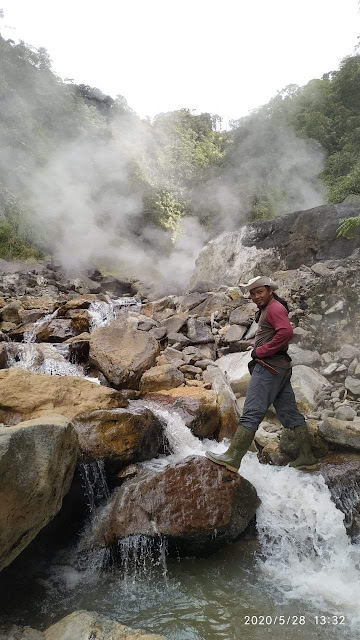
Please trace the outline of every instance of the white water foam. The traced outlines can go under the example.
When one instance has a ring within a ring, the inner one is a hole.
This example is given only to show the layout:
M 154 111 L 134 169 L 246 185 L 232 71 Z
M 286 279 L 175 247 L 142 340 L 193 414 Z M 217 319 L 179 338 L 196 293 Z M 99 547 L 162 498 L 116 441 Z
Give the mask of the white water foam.
M 257 511 L 257 527 L 263 556 L 258 560 L 264 575 L 272 589 L 276 587 L 284 600 L 299 600 L 306 601 L 315 608 L 316 612 L 343 615 L 354 626 L 360 623 L 360 566 L 359 545 L 351 543 L 344 525 L 344 514 L 336 507 L 323 477 L 320 473 L 308 473 L 288 467 L 280 467 L 260 464 L 255 453 L 248 452 L 243 459 L 239 473 L 253 484 L 261 500 L 261 504 Z M 226 442 L 201 441 L 190 432 L 179 414 L 162 409 L 149 402 L 148 406 L 164 425 L 165 435 L 174 454 L 162 460 L 156 459 L 144 464 L 155 469 L 177 462 L 190 455 L 204 455 L 206 448 L 220 454 L 227 446 Z
M 121 311 L 121 310 L 131 306 L 138 306 L 139 302 L 135 298 L 127 297 L 122 297 L 117 299 L 111 300 L 109 297 L 108 302 L 96 301 L 90 304 L 88 311 L 90 318 L 90 331 L 100 327 L 106 326 L 112 322 Z
M 33 372 L 38 373 L 62 376 L 73 376 L 84 377 L 84 371 L 80 365 L 73 364 L 68 360 L 69 352 L 69 345 L 53 345 L 46 343 L 37 344 L 32 342 L 23 344 L 13 344 L 9 343 L 7 353 L 8 367 L 17 368 Z

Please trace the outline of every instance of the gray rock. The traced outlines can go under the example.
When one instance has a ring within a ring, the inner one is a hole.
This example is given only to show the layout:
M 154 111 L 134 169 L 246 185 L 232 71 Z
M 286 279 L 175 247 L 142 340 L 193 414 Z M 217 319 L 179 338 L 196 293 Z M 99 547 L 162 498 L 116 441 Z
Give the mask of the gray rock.
M 327 366 L 322 372 L 323 375 L 326 376 L 330 376 L 334 374 L 337 369 L 339 365 L 339 363 L 337 362 L 333 362 Z
M 187 314 L 183 313 L 181 314 L 177 314 L 170 317 L 162 321 L 162 325 L 167 329 L 168 334 L 179 333 L 186 323 L 188 318 Z
M 360 449 L 360 425 L 352 421 L 344 421 L 329 417 L 319 423 L 318 428 L 320 435 L 326 440 L 331 443 L 350 448 L 359 451 Z
M 10 564 L 36 536 L 39 532 L 59 511 L 64 497 L 68 491 L 74 474 L 78 450 L 76 434 L 69 421 L 60 415 L 53 414 L 20 423 L 14 427 L 0 428 L 0 475 L 1 495 L 0 569 Z
M 322 315 L 318 314 L 311 313 L 307 315 L 309 316 L 308 317 L 312 322 L 317 323 L 321 322 L 322 318 Z
M 325 311 L 325 315 L 330 315 L 335 313 L 342 312 L 344 308 L 344 302 L 343 300 L 339 300 L 339 301 L 332 306 L 332 307 Z
M 182 300 L 179 307 L 181 311 L 186 310 L 191 310 L 195 307 L 199 305 L 207 299 L 208 295 L 207 293 L 194 292 L 185 296 Z
M 317 263 L 313 265 L 312 264 L 311 269 L 316 275 L 321 276 L 327 276 L 331 275 L 332 272 L 322 263 Z
M 229 324 L 235 324 L 242 325 L 247 327 L 250 326 L 253 320 L 254 312 L 253 305 L 249 304 L 248 305 L 236 308 L 232 310 L 229 316 Z
M 223 342 L 226 344 L 231 344 L 239 341 L 243 339 L 243 337 L 247 331 L 248 327 L 240 325 L 232 325 L 222 334 Z
M 335 416 L 334 417 L 339 420 L 351 421 L 355 418 L 357 414 L 356 411 L 349 406 L 347 405 L 342 405 L 337 408 L 335 412 Z
M 293 367 L 293 372 L 291 381 L 299 408 L 302 413 L 307 413 L 311 410 L 315 409 L 317 405 L 316 394 L 320 392 L 328 383 L 327 379 L 320 374 L 309 367 L 302 365 L 297 365 Z
M 212 389 L 216 394 L 217 401 L 220 417 L 220 426 L 218 436 L 218 440 L 225 438 L 231 438 L 234 434 L 238 426 L 239 414 L 236 398 L 231 388 L 227 375 L 222 372 L 219 368 L 212 363 L 203 374 L 203 379 L 205 384 L 210 384 Z
M 360 378 L 360 365 L 359 363 L 356 367 L 354 374 L 354 375 L 356 378 Z M 349 372 L 350 374 L 350 371 Z
M 360 349 L 350 344 L 344 344 L 336 355 L 338 359 L 343 360 L 351 360 L 357 357 L 358 359 L 360 356 Z
M 360 395 L 360 379 L 349 376 L 345 379 L 345 388 L 349 390 L 352 394 L 356 396 Z
M 348 368 L 348 374 L 352 377 L 355 373 L 355 377 L 357 377 L 356 373 L 356 369 L 358 365 L 358 359 L 356 358 L 354 358 L 350 364 Z M 359 371 L 360 373 L 360 369 L 359 367 Z
M 167 337 L 168 343 L 170 345 L 174 348 L 176 348 L 175 345 L 178 344 L 180 350 L 184 347 L 188 346 L 190 344 L 190 340 L 187 337 L 180 333 L 169 333 Z
M 202 344 L 212 342 L 214 341 L 214 337 L 212 334 L 211 330 L 205 323 L 200 321 L 197 319 L 190 317 L 188 320 L 188 325 L 187 336 L 193 344 Z
M 290 344 L 288 353 L 292 359 L 292 366 L 301 365 L 309 366 L 313 367 L 320 364 L 321 360 L 321 356 L 317 351 L 313 350 L 307 350 L 301 349 L 298 345 L 294 344 Z
M 166 327 L 155 327 L 150 329 L 149 334 L 157 340 L 159 341 L 163 340 L 166 336 L 167 335 L 167 331 Z

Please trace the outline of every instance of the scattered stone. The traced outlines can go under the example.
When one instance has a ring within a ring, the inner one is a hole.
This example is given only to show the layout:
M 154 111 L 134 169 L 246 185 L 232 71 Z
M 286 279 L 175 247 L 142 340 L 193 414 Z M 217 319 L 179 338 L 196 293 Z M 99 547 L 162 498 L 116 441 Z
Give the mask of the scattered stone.
M 77 332 L 74 328 L 72 320 L 68 319 L 59 319 L 55 318 L 48 323 L 43 325 L 36 333 L 36 342 L 44 342 L 57 343 L 62 342 L 74 336 Z M 83 325 L 82 330 L 77 333 L 81 333 L 88 330 L 88 322 Z
M 202 344 L 212 342 L 214 341 L 214 337 L 212 333 L 210 328 L 204 322 L 192 317 L 191 316 L 188 320 L 187 336 L 192 344 Z
M 336 419 L 341 420 L 349 421 L 353 420 L 356 416 L 357 412 L 349 406 L 347 405 L 342 405 L 337 408 L 334 415 Z
M 338 350 L 337 357 L 341 360 L 351 360 L 355 358 L 359 358 L 360 356 L 360 350 L 359 348 L 349 344 L 344 344 L 339 351 Z
M 213 390 L 216 394 L 217 401 L 220 417 L 219 431 L 217 436 L 219 441 L 225 438 L 231 438 L 235 433 L 239 423 L 240 412 L 238 408 L 238 404 L 234 393 L 231 388 L 227 375 L 212 363 L 204 373 L 203 377 L 205 384 L 210 384 Z
M 342 312 L 344 308 L 344 302 L 343 300 L 339 300 L 338 302 L 325 312 L 325 315 L 328 315 L 333 314 L 338 312 Z
M 339 363 L 337 362 L 333 362 L 327 366 L 322 372 L 322 375 L 326 376 L 330 376 L 335 373 L 335 372 L 339 366 Z
M 301 349 L 298 345 L 294 344 L 290 344 L 288 352 L 292 360 L 292 366 L 300 365 L 304 365 L 308 367 L 313 367 L 319 365 L 321 361 L 321 357 L 318 351 Z
M 171 389 L 179 386 L 184 383 L 184 374 L 172 364 L 166 364 L 153 367 L 144 372 L 140 381 L 140 390 L 142 394 L 153 391 L 157 391 L 163 389 Z
M 170 345 L 174 347 L 175 349 L 175 345 L 178 344 L 180 349 L 189 345 L 191 341 L 184 335 L 180 333 L 169 333 L 167 337 L 169 346 Z
M 311 269 L 316 275 L 324 277 L 331 275 L 332 275 L 332 272 L 322 263 L 317 263 L 313 265 L 312 264 Z
M 236 325 L 230 325 L 225 331 L 222 335 L 223 342 L 226 344 L 230 344 L 239 341 L 243 339 L 243 337 L 247 331 L 248 326 Z
M 348 376 L 345 380 L 345 388 L 349 390 L 353 395 L 358 396 L 360 395 L 360 379 L 354 377 Z
M 169 318 L 162 321 L 162 325 L 167 329 L 167 333 L 170 334 L 179 333 L 186 323 L 188 318 L 187 314 L 183 313 L 181 314 L 173 315 Z

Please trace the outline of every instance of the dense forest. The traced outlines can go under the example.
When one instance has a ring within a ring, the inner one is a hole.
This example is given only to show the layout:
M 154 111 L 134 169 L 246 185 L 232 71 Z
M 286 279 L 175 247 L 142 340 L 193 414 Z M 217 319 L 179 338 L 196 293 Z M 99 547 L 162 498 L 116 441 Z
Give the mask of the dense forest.
M 63 81 L 53 73 L 47 51 L 0 38 L 0 258 L 38 256 L 56 251 L 60 244 L 69 244 L 69 252 L 80 252 L 73 238 L 79 236 L 84 244 L 98 248 L 84 254 L 84 259 L 101 260 L 103 254 L 119 247 L 160 247 L 166 254 L 179 234 L 203 234 L 203 240 L 221 232 L 237 228 L 246 221 L 275 216 L 326 202 L 341 202 L 351 194 L 360 194 L 360 54 L 345 58 L 338 69 L 310 82 L 304 87 L 289 85 L 265 105 L 246 116 L 230 123 L 229 130 L 222 130 L 221 116 L 208 113 L 197 115 L 187 108 L 157 115 L 152 121 L 138 118 L 121 95 L 114 99 L 95 88 Z

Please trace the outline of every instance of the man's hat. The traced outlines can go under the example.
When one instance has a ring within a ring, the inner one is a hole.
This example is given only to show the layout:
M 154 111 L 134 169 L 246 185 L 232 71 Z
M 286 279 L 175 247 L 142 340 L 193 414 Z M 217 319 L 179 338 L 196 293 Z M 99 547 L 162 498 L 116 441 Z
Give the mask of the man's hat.
M 239 282 L 239 286 L 244 288 L 249 292 L 253 289 L 257 287 L 264 286 L 268 286 L 272 289 L 274 290 L 278 289 L 278 285 L 270 278 L 265 276 L 258 276 L 249 280 L 249 282 L 245 284 Z

